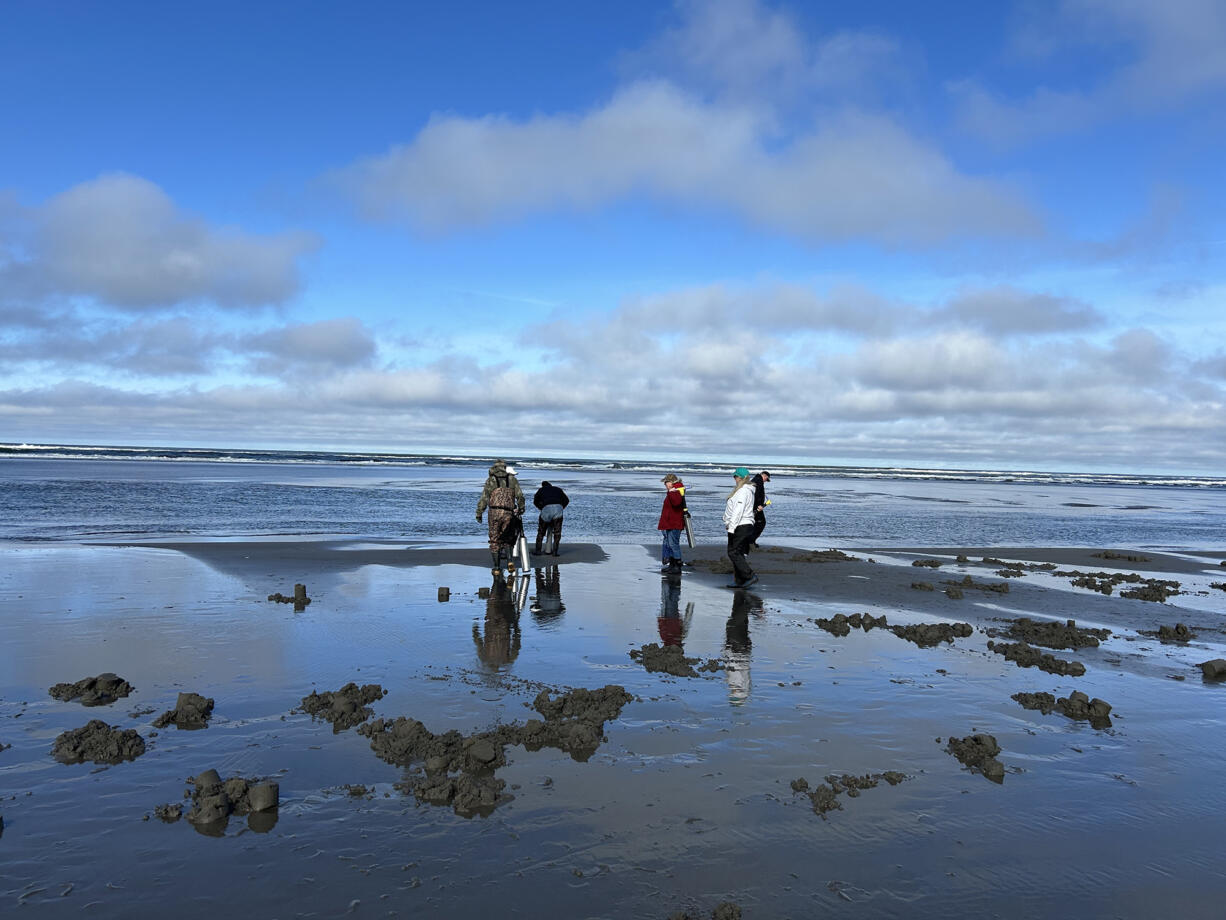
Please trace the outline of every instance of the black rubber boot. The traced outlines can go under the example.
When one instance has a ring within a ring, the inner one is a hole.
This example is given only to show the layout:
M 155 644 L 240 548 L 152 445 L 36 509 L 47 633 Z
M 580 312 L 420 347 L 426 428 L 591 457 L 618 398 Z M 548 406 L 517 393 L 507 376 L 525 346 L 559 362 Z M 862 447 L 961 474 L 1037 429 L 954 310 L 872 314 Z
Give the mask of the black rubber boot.
M 491 552 L 492 564 L 492 572 L 495 574 L 501 574 L 501 554 L 497 552 Z

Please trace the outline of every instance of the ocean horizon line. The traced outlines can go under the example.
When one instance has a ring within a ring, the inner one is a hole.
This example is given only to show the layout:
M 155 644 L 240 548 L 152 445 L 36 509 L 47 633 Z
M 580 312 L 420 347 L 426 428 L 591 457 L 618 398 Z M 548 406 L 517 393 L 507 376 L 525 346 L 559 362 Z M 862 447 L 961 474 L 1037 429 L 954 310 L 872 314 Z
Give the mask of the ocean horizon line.
M 165 462 L 260 463 L 404 466 L 485 464 L 497 459 L 538 469 L 614 470 L 620 472 L 652 472 L 673 467 L 701 474 L 714 473 L 746 464 L 743 460 L 726 460 L 705 458 L 584 456 L 489 452 L 449 453 L 309 448 L 217 447 L 162 445 L 22 442 L 0 443 L 0 459 L 32 459 L 161 461 Z M 895 465 L 767 460 L 754 465 L 754 470 L 771 468 L 774 473 L 805 475 L 824 475 L 836 478 L 925 479 L 1124 484 L 1179 485 L 1206 488 L 1226 488 L 1226 478 L 1200 474 L 1031 469 L 996 467 L 960 467 L 914 464 Z

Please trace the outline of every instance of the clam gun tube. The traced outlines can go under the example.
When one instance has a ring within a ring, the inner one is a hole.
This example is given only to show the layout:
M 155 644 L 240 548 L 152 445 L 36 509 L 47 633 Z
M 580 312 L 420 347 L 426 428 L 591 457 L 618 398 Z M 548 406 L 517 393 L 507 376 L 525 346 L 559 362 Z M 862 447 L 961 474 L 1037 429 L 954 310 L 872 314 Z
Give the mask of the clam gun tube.
M 516 544 L 516 555 L 521 566 L 521 570 L 526 574 L 530 569 L 531 563 L 526 536 L 521 532 Z
M 692 549 L 695 545 L 690 516 L 688 512 L 685 512 L 683 517 L 685 534 L 688 542 L 688 546 Z

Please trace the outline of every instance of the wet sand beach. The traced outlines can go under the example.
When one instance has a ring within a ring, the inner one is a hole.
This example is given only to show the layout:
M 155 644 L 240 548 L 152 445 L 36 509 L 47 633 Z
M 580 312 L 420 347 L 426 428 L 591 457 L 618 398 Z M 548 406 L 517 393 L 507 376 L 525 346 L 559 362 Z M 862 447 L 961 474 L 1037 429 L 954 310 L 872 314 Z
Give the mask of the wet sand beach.
M 699 548 L 680 580 L 658 575 L 658 546 L 575 544 L 510 591 L 492 582 L 484 547 L 290 539 L 91 545 L 7 544 L 0 589 L 0 904 L 44 916 L 213 916 L 219 911 L 266 917 L 423 916 L 709 917 L 721 902 L 735 902 L 745 917 L 1148 916 L 1219 917 L 1226 899 L 1220 754 L 1226 682 L 1206 679 L 1198 663 L 1226 657 L 1226 571 L 1221 553 L 1159 553 L 1120 547 L 843 547 L 768 544 L 749 558 L 762 580 L 749 591 L 732 591 L 720 546 Z M 63 737 L 94 721 L 140 736 L 144 749 L 115 763 L 71 762 Z M 277 789 L 277 807 L 260 807 L 232 790 L 228 820 L 188 820 L 207 792 L 207 771 Z M 86 707 L 73 685 L 108 672 L 130 685 L 126 696 Z M 1079 675 L 1023 666 L 1000 650 L 1026 642 L 1035 654 L 1085 667 Z M 651 670 L 653 646 L 681 649 L 696 677 Z M 1000 769 L 956 757 L 974 735 L 994 738 Z M 210 711 L 176 723 L 180 693 L 214 701 Z M 1077 694 L 1109 704 L 1109 724 L 1078 716 Z M 580 692 L 622 687 L 626 697 L 604 711 Z M 312 601 L 301 609 L 267 599 L 300 583 Z

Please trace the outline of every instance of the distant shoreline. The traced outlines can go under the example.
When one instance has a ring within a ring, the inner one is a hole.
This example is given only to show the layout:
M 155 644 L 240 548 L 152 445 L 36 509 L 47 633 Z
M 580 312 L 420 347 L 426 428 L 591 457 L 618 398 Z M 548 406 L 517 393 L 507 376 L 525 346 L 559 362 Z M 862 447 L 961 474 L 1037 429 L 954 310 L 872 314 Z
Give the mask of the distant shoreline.
M 748 461 L 754 468 L 771 468 L 775 475 L 817 476 L 835 479 L 877 479 L 901 481 L 919 481 L 1166 486 L 1202 488 L 1226 488 L 1226 479 L 1219 475 L 1172 472 L 1107 472 L 1058 470 L 983 468 L 973 469 L 908 464 L 888 465 L 830 464 L 787 462 L 767 459 L 737 458 L 730 460 L 671 458 L 552 457 L 513 453 L 506 457 L 539 471 L 560 470 L 658 473 L 678 469 L 693 474 L 722 474 Z M 183 463 L 335 465 L 366 467 L 430 466 L 481 469 L 497 457 L 484 455 L 278 449 L 0 443 L 0 460 L 73 460 Z

